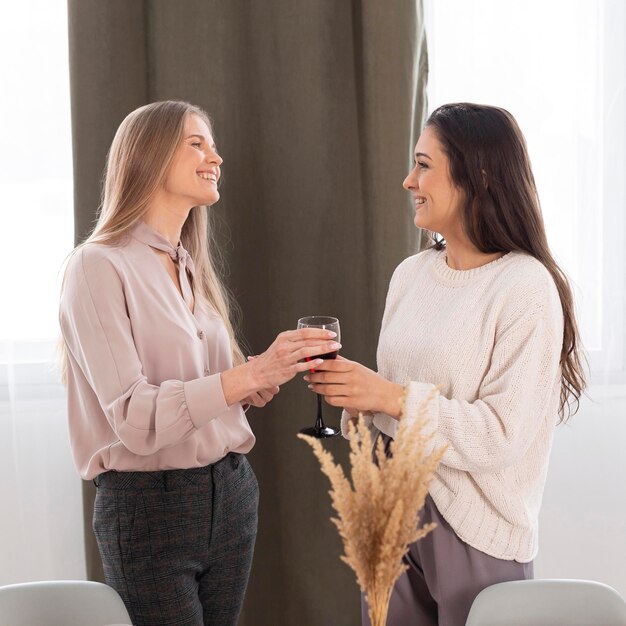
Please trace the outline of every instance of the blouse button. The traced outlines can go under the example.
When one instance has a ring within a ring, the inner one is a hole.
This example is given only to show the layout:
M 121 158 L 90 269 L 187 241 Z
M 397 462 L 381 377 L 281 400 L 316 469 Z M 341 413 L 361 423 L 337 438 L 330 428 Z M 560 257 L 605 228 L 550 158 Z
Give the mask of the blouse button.
M 197 336 L 202 340 L 204 338 L 204 334 L 205 335 L 203 330 L 198 330 L 197 332 Z
M 210 374 L 210 370 L 207 368 L 205 368 L 204 371 L 204 375 L 207 376 Z

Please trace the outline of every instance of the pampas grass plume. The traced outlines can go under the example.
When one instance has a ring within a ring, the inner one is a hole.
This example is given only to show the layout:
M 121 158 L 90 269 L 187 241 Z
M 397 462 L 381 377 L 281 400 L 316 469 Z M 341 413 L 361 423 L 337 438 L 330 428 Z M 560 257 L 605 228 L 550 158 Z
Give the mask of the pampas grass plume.
M 423 537 L 434 528 L 435 524 L 419 525 L 419 512 L 424 504 L 433 474 L 443 455 L 444 449 L 432 450 L 432 435 L 424 435 L 428 403 L 435 401 L 436 390 L 423 403 L 415 419 L 408 419 L 406 415 L 406 395 L 402 399 L 402 415 L 395 440 L 390 443 L 391 456 L 387 457 L 380 437 L 374 451 L 370 429 L 365 426 L 362 415 L 349 425 L 351 481 L 345 475 L 343 469 L 323 447 L 318 439 L 303 435 L 297 435 L 310 445 L 331 485 L 330 497 L 337 516 L 331 520 L 336 526 L 342 539 L 345 553 L 341 559 L 354 570 L 358 584 L 366 597 L 372 626 L 385 626 L 389 601 L 394 584 L 407 567 L 402 560 L 410 544 Z M 372 454 L 377 462 L 373 463 Z

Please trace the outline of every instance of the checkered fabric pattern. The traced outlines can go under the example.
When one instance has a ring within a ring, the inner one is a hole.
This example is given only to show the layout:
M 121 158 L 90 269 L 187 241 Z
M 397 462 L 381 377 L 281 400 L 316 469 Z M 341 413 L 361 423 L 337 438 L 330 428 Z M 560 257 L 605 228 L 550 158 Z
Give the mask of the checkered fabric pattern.
M 244 455 L 230 453 L 219 462 L 203 468 L 149 472 L 106 472 L 95 479 L 98 487 L 94 510 L 94 530 L 103 562 L 106 582 L 122 596 L 135 626 L 236 626 L 248 581 L 256 535 L 258 507 L 258 482 Z

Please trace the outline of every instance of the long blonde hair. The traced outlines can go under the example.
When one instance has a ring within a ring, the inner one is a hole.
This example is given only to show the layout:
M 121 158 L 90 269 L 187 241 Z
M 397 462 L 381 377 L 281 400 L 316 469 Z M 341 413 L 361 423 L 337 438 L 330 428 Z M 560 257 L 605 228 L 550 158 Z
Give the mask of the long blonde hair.
M 183 101 L 161 101 L 142 106 L 130 113 L 119 126 L 108 154 L 100 209 L 96 226 L 87 239 L 75 248 L 74 252 L 90 242 L 114 246 L 122 243 L 140 219 L 147 213 L 151 199 L 162 184 L 182 139 L 185 121 L 192 114 L 201 118 L 211 130 L 212 125 L 208 114 L 198 107 Z M 195 267 L 194 296 L 210 304 L 223 319 L 229 335 L 234 365 L 242 364 L 245 360 L 237 339 L 231 316 L 238 310 L 215 268 L 221 260 L 210 223 L 210 215 L 207 206 L 197 206 L 192 208 L 181 232 L 181 243 L 193 258 Z M 61 347 L 61 364 L 64 381 L 67 373 L 67 354 L 63 341 Z

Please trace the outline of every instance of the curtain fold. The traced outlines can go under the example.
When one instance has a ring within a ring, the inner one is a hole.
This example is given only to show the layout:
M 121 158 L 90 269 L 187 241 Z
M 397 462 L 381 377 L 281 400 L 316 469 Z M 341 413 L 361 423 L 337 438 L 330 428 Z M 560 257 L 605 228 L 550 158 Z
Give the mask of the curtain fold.
M 185 99 L 206 108 L 214 121 L 216 141 L 224 160 L 220 202 L 213 208 L 228 274 L 226 279 L 243 312 L 241 328 L 252 354 L 263 351 L 279 331 L 295 327 L 298 317 L 314 314 L 335 315 L 341 319 L 343 354 L 374 368 L 376 344 L 389 276 L 400 260 L 419 250 L 420 234 L 413 226 L 411 199 L 401 186 L 410 166 L 413 147 L 423 123 L 427 59 L 420 1 L 398 0 L 391 6 L 372 0 L 337 3 L 333 0 L 250 3 L 189 0 L 185 2 L 69 0 L 70 49 L 77 242 L 89 232 L 97 211 L 105 156 L 116 128 L 127 113 L 141 104 L 162 99 Z M 331 518 L 328 485 L 307 445 L 296 439 L 297 430 L 314 422 L 315 399 L 301 380 L 287 384 L 267 408 L 248 412 L 258 442 L 249 456 L 261 486 L 259 533 L 250 584 L 240 624 L 359 625 L 359 592 L 352 573 L 339 559 L 342 548 Z M 85 484 L 85 514 L 89 578 L 99 579 L 102 572 L 91 531 L 92 487 Z M 347 459 L 347 443 L 339 438 L 324 443 L 344 463 Z M 339 412 L 327 406 L 328 422 L 338 423 Z

